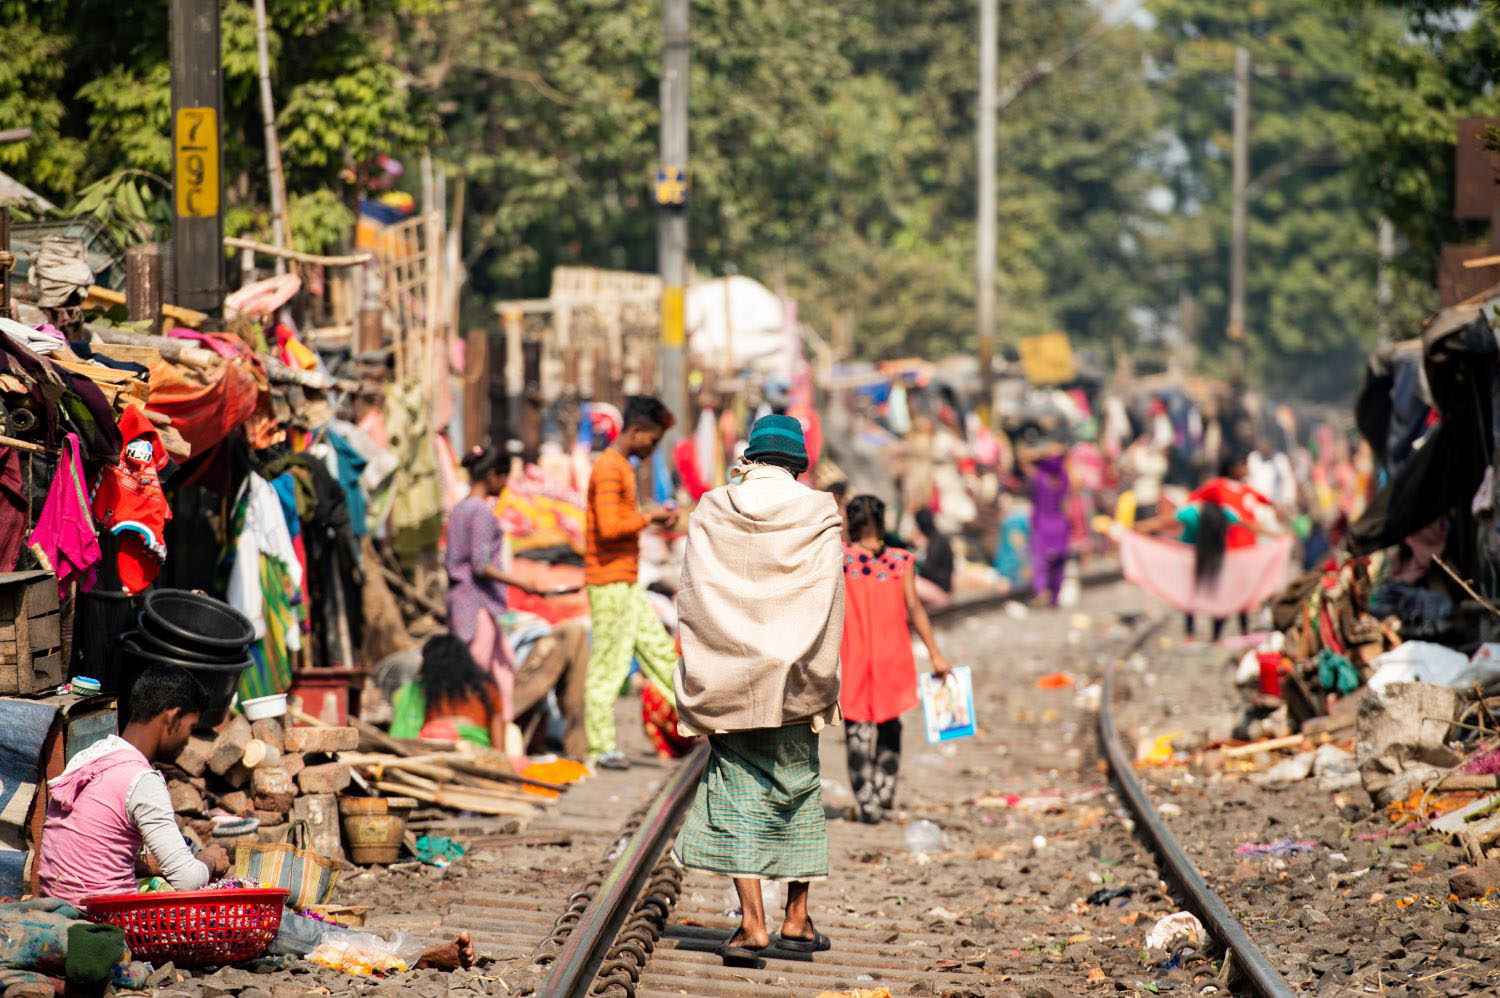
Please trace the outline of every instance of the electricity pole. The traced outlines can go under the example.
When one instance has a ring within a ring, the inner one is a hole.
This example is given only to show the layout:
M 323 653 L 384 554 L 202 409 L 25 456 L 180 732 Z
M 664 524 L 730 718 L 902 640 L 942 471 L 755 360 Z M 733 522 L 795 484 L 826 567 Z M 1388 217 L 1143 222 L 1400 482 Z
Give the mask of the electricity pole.
M 1245 376 L 1246 237 L 1247 192 L 1249 159 L 1248 141 L 1249 113 L 1250 53 L 1242 45 L 1235 48 L 1235 100 L 1233 112 L 1232 203 L 1230 262 L 1230 295 L 1227 334 L 1230 346 L 1230 380 L 1237 388 L 1243 387 Z
M 686 208 L 688 185 L 689 0 L 662 0 L 663 28 L 663 67 L 660 88 L 660 160 L 654 192 L 659 209 L 658 262 L 662 285 L 661 312 L 661 364 L 662 399 L 683 426 L 688 418 L 684 361 L 684 293 L 688 232 Z
M 993 358 L 996 302 L 996 151 L 998 14 L 997 0 L 979 0 L 979 116 L 977 132 L 978 202 L 976 261 L 976 340 L 982 390 L 979 408 L 983 419 L 988 420 L 993 403 L 994 385 Z
M 220 148 L 220 109 L 222 104 L 219 3 L 215 0 L 172 0 L 170 7 L 170 47 L 174 208 L 173 249 L 176 304 L 217 315 L 222 305 L 224 258 L 222 239 Z

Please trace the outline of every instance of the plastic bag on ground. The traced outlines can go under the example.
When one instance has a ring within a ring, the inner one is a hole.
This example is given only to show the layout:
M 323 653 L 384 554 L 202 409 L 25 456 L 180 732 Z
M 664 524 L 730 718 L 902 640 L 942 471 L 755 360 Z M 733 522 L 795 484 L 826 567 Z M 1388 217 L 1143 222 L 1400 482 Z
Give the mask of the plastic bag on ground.
M 904 839 L 908 850 L 916 857 L 933 854 L 941 851 L 945 846 L 945 837 L 941 828 L 929 820 L 921 819 L 906 826 Z
M 1375 671 L 1367 684 L 1378 697 L 1392 683 L 1417 682 L 1458 689 L 1466 689 L 1475 685 L 1482 686 L 1500 677 L 1500 658 L 1477 654 L 1472 661 L 1460 652 L 1430 642 L 1408 641 L 1377 657 L 1371 663 Z
M 322 942 L 308 954 L 307 959 L 313 963 L 359 977 L 377 976 L 382 977 L 410 970 L 420 959 L 424 951 L 422 943 L 410 934 L 398 931 L 388 940 L 369 932 L 355 931 L 329 925 Z
M 1170 954 L 1184 946 L 1201 948 L 1206 937 L 1206 933 L 1202 924 L 1194 914 L 1183 910 L 1161 918 L 1146 936 L 1145 945 L 1146 949 L 1158 949 Z

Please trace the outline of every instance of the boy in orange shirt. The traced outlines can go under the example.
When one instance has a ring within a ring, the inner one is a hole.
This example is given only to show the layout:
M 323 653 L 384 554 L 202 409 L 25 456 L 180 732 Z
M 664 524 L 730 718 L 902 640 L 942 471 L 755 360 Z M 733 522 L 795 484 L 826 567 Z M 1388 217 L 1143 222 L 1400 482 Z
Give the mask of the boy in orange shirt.
M 671 412 L 655 397 L 634 396 L 627 400 L 621 433 L 594 463 L 589 482 L 587 500 L 585 577 L 592 618 L 591 650 L 585 690 L 585 726 L 591 763 L 604 768 L 627 769 L 630 760 L 617 748 L 613 709 L 633 656 L 639 660 L 644 678 L 674 706 L 673 675 L 677 658 L 673 641 L 649 604 L 638 580 L 640 533 L 649 525 L 669 526 L 676 520 L 676 511 L 662 507 L 645 514 L 637 508 L 635 473 L 629 458 L 648 459 L 675 419 Z

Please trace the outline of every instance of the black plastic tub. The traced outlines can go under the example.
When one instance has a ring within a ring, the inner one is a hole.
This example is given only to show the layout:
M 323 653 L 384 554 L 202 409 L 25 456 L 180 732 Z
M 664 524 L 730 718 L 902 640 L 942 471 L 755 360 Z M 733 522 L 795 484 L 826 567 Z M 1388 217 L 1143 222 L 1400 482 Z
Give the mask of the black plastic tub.
M 210 659 L 220 659 L 243 654 L 255 638 L 253 626 L 249 620 L 228 604 L 198 592 L 175 589 L 162 589 L 147 593 L 144 599 L 140 625 L 142 632 L 160 641 L 163 647 L 175 648 Z
M 134 631 L 121 636 L 120 643 L 123 658 L 134 667 L 136 675 L 157 664 L 177 665 L 193 673 L 208 694 L 209 704 L 200 717 L 199 727 L 211 727 L 217 725 L 223 720 L 230 706 L 240 675 L 254 663 L 247 651 L 238 661 L 230 663 L 213 662 L 170 655 L 142 641 Z
M 136 629 L 133 636 L 138 645 L 148 650 L 153 650 L 170 657 L 199 662 L 228 665 L 239 663 L 245 657 L 248 647 L 243 645 L 235 647 L 221 654 L 209 654 L 186 647 L 187 643 L 177 644 L 146 627 L 143 613 L 137 616 Z
M 143 596 L 122 591 L 97 587 L 88 592 L 79 594 L 70 676 L 88 676 L 100 680 L 102 691 L 115 693 L 120 697 L 121 717 L 130 686 L 138 673 L 123 660 L 118 636 L 131 630 L 138 616 Z

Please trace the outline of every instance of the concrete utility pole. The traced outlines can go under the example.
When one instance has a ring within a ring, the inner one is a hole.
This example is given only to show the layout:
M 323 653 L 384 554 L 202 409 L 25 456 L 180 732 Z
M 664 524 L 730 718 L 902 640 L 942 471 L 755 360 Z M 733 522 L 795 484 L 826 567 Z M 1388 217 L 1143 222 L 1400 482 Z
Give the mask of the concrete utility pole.
M 997 0 L 979 0 L 979 116 L 977 132 L 978 206 L 976 260 L 976 330 L 977 352 L 982 388 L 980 407 L 982 418 L 988 419 L 993 404 L 994 384 L 993 360 L 996 301 L 996 150 L 998 15 Z
M 1246 242 L 1246 220 L 1249 158 L 1248 140 L 1251 60 L 1248 50 L 1241 45 L 1235 48 L 1235 101 L 1233 113 L 1232 200 L 1230 263 L 1230 294 L 1227 333 L 1231 351 L 1230 362 L 1231 383 L 1242 387 L 1245 377 Z
M 220 147 L 220 110 L 222 102 L 219 0 L 170 0 L 170 48 L 174 205 L 173 265 L 176 304 L 214 314 L 220 311 L 223 293 L 224 254 L 222 240 Z
M 684 362 L 684 303 L 688 232 L 686 208 L 688 179 L 689 0 L 663 0 L 663 67 L 660 88 L 660 162 L 654 191 L 659 210 L 658 263 L 662 284 L 661 313 L 661 370 L 662 400 L 676 416 L 680 428 L 688 419 Z

